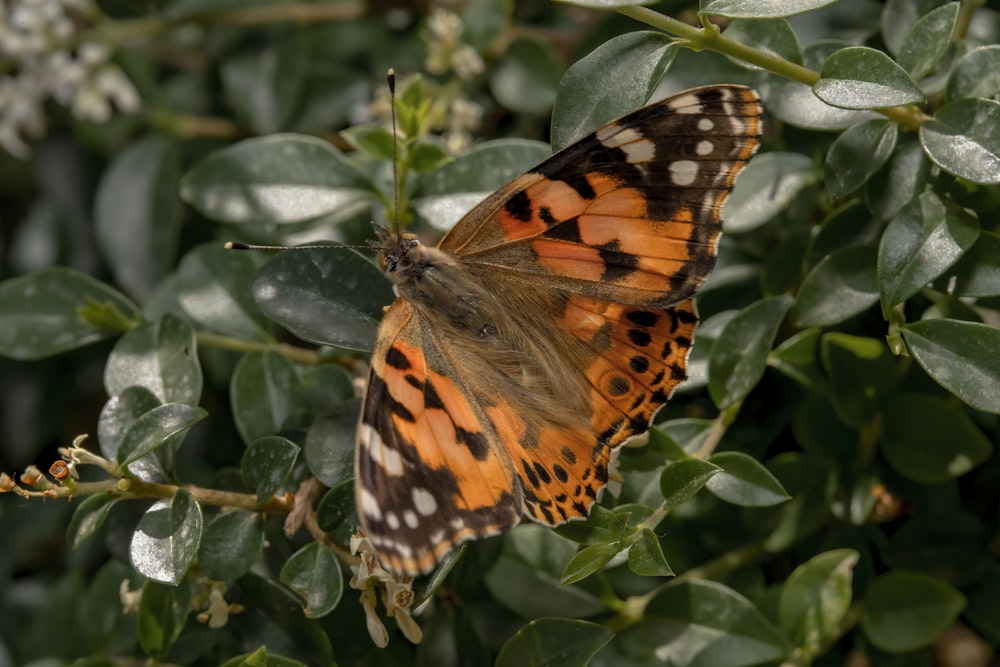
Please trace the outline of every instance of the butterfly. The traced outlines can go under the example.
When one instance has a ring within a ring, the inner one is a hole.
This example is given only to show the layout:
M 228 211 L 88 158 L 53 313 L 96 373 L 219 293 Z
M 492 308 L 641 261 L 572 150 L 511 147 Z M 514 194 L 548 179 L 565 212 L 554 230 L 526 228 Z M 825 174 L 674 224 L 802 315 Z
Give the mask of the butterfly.
M 376 247 L 380 263 L 394 281 L 398 298 L 386 311 L 378 332 L 357 434 L 355 497 L 362 527 L 383 566 L 400 575 L 426 574 L 457 544 L 509 530 L 525 518 L 550 526 L 586 517 L 608 479 L 610 454 L 628 438 L 646 431 L 654 415 L 686 377 L 686 363 L 698 317 L 692 296 L 714 266 L 721 227 L 720 211 L 739 173 L 759 146 L 762 110 L 756 92 L 742 86 L 716 85 L 686 91 L 622 117 L 556 153 L 476 206 L 434 247 L 422 245 L 414 235 L 380 229 Z

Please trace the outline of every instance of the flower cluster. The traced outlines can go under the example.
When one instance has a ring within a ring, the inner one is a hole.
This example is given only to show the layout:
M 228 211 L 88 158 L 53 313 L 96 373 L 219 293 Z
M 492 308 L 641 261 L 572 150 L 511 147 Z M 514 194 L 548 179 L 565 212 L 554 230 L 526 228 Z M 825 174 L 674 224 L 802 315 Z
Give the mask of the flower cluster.
M 461 79 L 466 81 L 483 72 L 485 67 L 482 57 L 471 45 L 462 43 L 460 38 L 464 28 L 462 19 L 459 15 L 438 7 L 429 16 L 426 23 L 427 33 L 425 39 L 428 49 L 428 53 L 425 66 L 430 73 L 439 75 L 452 71 Z
M 111 59 L 113 50 L 98 41 L 86 41 L 80 32 L 98 16 L 98 10 L 92 0 L 0 0 L 0 148 L 20 157 L 26 156 L 29 150 L 27 140 L 41 136 L 46 129 L 45 102 L 50 99 L 70 109 L 73 116 L 80 120 L 103 122 L 110 118 L 113 106 L 126 113 L 139 109 L 139 96 L 131 82 Z
M 377 559 L 371 544 L 365 536 L 355 535 L 351 539 L 351 552 L 360 556 L 360 563 L 352 566 L 353 575 L 350 581 L 350 587 L 361 591 L 360 600 L 365 613 L 368 632 L 373 642 L 381 648 L 388 645 L 389 636 L 376 610 L 377 598 L 377 589 L 382 588 L 382 599 L 387 615 L 396 619 L 398 627 L 410 642 L 417 644 L 422 640 L 422 631 L 410 614 L 413 602 L 412 579 L 408 577 L 399 577 L 385 570 Z

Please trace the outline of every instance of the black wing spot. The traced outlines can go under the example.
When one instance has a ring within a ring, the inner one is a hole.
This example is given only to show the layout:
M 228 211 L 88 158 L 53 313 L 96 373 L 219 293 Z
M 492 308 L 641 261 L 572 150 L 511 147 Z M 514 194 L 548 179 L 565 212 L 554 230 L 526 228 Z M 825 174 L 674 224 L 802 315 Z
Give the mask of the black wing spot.
M 483 433 L 470 431 L 464 429 L 457 426 L 455 428 L 457 440 L 465 445 L 469 448 L 470 452 L 477 461 L 483 461 L 489 456 L 489 444 L 487 439 Z
M 568 473 L 562 466 L 557 463 L 552 465 L 553 473 L 558 480 L 564 484 L 568 481 L 569 477 Z M 565 495 L 562 500 L 557 499 L 558 502 L 565 502 Z
M 405 381 L 413 387 L 419 390 L 423 390 L 423 382 L 415 376 L 411 374 L 406 374 L 404 377 Z
M 696 314 L 686 310 L 674 310 L 673 313 L 676 319 L 685 324 L 692 324 L 697 322 L 698 318 Z
M 533 464 L 534 469 L 540 481 L 544 484 L 551 484 L 552 479 L 545 467 L 540 463 L 536 461 Z
M 672 342 L 668 340 L 664 342 L 663 349 L 661 353 L 661 359 L 665 359 L 669 357 L 673 350 Z
M 652 338 L 650 333 L 643 329 L 629 329 L 627 333 L 629 340 L 638 347 L 644 347 L 650 344 Z
M 609 393 L 613 396 L 622 396 L 629 392 L 631 388 L 631 384 L 628 379 L 620 375 L 616 375 L 610 379 L 608 387 Z
M 645 327 L 650 328 L 656 325 L 658 321 L 658 317 L 656 313 L 649 311 L 644 311 L 636 310 L 634 311 L 630 311 L 625 314 L 628 320 L 638 325 Z
M 586 516 L 588 512 L 587 506 L 583 503 L 578 501 L 573 503 L 573 508 L 576 513 L 583 516 Z
M 670 365 L 669 369 L 671 374 L 671 379 L 678 381 L 683 381 L 687 376 L 686 369 L 682 366 L 676 363 Z
M 639 260 L 635 255 L 622 252 L 618 250 L 619 244 L 617 240 L 603 246 L 599 250 L 599 256 L 606 267 L 602 275 L 603 279 L 610 282 L 620 282 L 633 273 L 639 266 Z
M 504 205 L 506 212 L 512 217 L 524 223 L 531 221 L 533 212 L 532 210 L 531 201 L 526 192 L 522 190 L 511 196 Z
M 394 347 L 391 347 L 386 354 L 385 360 L 388 366 L 398 370 L 408 370 L 412 367 L 406 355 Z
M 639 355 L 635 355 L 629 361 L 629 365 L 631 370 L 637 373 L 645 373 L 649 368 L 649 361 L 645 356 Z
M 541 207 L 539 211 L 539 217 L 546 225 L 551 226 L 559 221 L 552 215 L 551 210 L 547 207 Z
M 550 226 L 542 235 L 545 238 L 582 244 L 583 241 L 579 226 L 579 218 L 573 217 L 560 222 L 552 218 L 552 222 L 549 222 Z M 549 211 L 543 207 L 542 212 Z
M 437 391 L 432 382 L 429 381 L 425 383 L 423 390 L 425 407 L 429 409 L 445 409 L 444 403 Z
M 674 342 L 679 346 L 683 348 L 687 348 L 691 346 L 691 339 L 685 336 L 678 336 L 674 338 Z
M 522 466 L 526 477 L 531 486 L 536 489 L 539 489 L 541 485 L 537 476 L 527 460 L 522 459 Z
M 590 183 L 582 173 L 576 173 L 559 179 L 565 182 L 578 193 L 580 197 L 588 200 L 592 200 L 596 198 L 596 193 Z
M 560 453 L 564 461 L 570 465 L 574 465 L 577 460 L 576 454 L 568 447 L 564 446 Z

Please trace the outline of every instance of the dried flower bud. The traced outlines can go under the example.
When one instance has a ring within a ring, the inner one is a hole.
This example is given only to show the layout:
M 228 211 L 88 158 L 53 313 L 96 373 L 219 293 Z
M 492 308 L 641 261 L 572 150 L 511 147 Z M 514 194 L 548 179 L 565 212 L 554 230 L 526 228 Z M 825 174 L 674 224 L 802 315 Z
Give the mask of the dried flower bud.
M 63 482 L 70 477 L 70 466 L 64 461 L 59 460 L 53 463 L 50 467 L 48 473 L 59 482 Z
M 6 473 L 0 473 L 0 493 L 5 493 L 10 491 L 14 488 L 15 484 L 13 478 Z

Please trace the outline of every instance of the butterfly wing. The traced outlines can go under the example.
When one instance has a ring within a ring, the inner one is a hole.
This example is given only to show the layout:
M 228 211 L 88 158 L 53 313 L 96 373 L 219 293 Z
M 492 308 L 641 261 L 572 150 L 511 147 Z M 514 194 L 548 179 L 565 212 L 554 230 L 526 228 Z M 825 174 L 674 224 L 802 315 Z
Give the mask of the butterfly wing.
M 738 86 L 713 86 L 691 90 L 639 110 L 604 127 L 554 155 L 494 194 L 469 214 L 441 241 L 440 248 L 456 255 L 489 282 L 497 272 L 543 288 L 556 288 L 603 300 L 649 306 L 668 306 L 690 297 L 714 266 L 721 225 L 720 211 L 737 175 L 758 147 L 761 131 L 759 98 L 753 90 Z
M 470 539 L 496 534 L 518 523 L 522 512 L 521 491 L 509 459 L 477 401 L 464 373 L 457 370 L 426 329 L 428 324 L 401 298 L 387 312 L 380 327 L 359 426 L 356 453 L 356 502 L 363 527 L 384 565 L 401 574 L 413 575 L 428 572 L 451 547 Z

